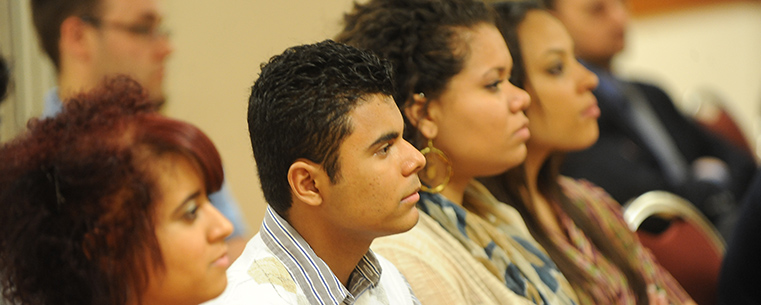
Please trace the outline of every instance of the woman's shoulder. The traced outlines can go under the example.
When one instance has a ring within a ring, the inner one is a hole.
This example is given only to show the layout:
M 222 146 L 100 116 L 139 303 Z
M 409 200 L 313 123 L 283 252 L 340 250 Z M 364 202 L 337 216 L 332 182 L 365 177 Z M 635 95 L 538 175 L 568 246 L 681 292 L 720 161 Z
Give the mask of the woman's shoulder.
M 373 251 L 389 261 L 404 275 L 422 304 L 440 304 L 444 303 L 461 304 L 501 304 L 506 300 L 516 304 L 528 304 L 527 300 L 517 295 L 511 291 L 488 270 L 464 247 L 435 220 L 425 213 L 421 213 L 418 224 L 409 231 L 399 234 L 376 238 L 371 247 Z
M 601 187 L 587 180 L 568 177 L 564 176 L 559 176 L 558 182 L 564 194 L 573 201 L 582 201 L 587 203 L 592 202 L 596 202 L 620 210 L 621 204 L 617 201 Z
M 623 217 L 623 212 L 621 204 L 611 197 L 605 190 L 591 182 L 581 179 L 575 179 L 567 177 L 560 177 L 558 181 L 565 196 L 582 211 L 586 213 L 590 219 L 596 220 L 600 226 L 604 224 L 618 231 L 625 229 L 628 233 L 628 227 Z
M 407 232 L 376 238 L 373 242 L 371 247 L 373 251 L 381 253 L 391 251 L 409 251 L 413 254 L 423 256 L 430 256 L 429 251 L 438 250 L 450 244 L 449 238 L 456 242 L 438 223 L 425 213 L 420 212 L 420 217 L 417 224 Z

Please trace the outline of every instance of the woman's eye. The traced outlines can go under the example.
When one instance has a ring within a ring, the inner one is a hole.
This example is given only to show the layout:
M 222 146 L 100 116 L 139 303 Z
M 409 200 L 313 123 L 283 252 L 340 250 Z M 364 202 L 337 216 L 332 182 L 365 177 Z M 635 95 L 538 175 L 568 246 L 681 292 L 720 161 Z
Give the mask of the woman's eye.
M 505 81 L 503 80 L 498 80 L 486 86 L 486 88 L 493 91 L 499 89 L 499 86 Z
M 182 216 L 184 220 L 192 221 L 196 219 L 198 215 L 199 206 L 198 205 L 195 201 L 188 203 L 185 211 Z
M 552 75 L 559 75 L 563 73 L 564 68 L 562 64 L 559 63 L 552 66 L 548 69 L 547 70 L 548 73 Z

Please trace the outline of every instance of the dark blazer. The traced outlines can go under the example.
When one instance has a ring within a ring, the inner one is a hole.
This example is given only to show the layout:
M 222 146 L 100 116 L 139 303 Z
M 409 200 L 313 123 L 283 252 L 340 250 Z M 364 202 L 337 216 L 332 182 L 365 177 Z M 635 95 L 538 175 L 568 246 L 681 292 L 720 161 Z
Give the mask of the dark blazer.
M 713 195 L 730 192 L 737 198 L 741 198 L 756 169 L 755 160 L 741 149 L 707 131 L 680 113 L 665 92 L 654 86 L 641 83 L 633 83 L 634 87 L 640 90 L 661 121 L 689 165 L 696 159 L 703 156 L 717 157 L 727 163 L 731 171 L 732 183 L 726 190 L 711 183 L 691 179 L 680 185 L 672 185 L 666 180 L 664 172 L 653 153 L 634 129 L 620 107 L 616 107 L 612 102 L 601 98 L 597 91 L 595 92 L 601 112 L 599 121 L 600 136 L 597 142 L 591 147 L 583 151 L 568 154 L 561 172 L 568 176 L 587 179 L 602 187 L 622 204 L 643 193 L 652 190 L 665 190 L 684 197 L 692 202 L 712 220 L 724 211 L 727 207 L 715 207 L 705 201 Z
M 761 299 L 761 290 L 759 286 L 761 282 L 761 261 L 757 258 L 761 250 L 761 239 L 758 235 L 761 229 L 761 184 L 761 171 L 756 176 L 742 203 L 739 219 L 728 245 L 721 269 L 718 292 L 719 305 L 750 304 L 758 304 Z

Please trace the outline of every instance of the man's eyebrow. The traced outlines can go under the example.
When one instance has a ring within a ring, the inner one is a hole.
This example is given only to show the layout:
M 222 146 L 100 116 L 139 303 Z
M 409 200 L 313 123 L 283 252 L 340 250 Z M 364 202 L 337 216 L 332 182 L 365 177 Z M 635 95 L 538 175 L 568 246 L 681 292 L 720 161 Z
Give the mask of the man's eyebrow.
M 377 139 L 370 145 L 367 147 L 370 149 L 378 144 L 390 141 L 399 137 L 400 133 L 395 131 L 393 132 L 389 132 L 384 134 Z

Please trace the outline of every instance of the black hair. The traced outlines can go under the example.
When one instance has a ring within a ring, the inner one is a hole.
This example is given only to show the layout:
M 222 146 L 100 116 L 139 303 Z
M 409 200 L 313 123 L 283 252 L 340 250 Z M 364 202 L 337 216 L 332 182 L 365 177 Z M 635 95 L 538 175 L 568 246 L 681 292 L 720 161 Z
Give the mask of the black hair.
M 629 287 L 637 295 L 637 304 L 647 304 L 648 300 L 645 281 L 632 262 L 627 257 L 626 253 L 622 253 L 612 245 L 586 214 L 566 196 L 558 182 L 560 170 L 564 157 L 564 153 L 556 152 L 549 156 L 540 169 L 537 179 L 537 186 L 542 195 L 557 202 L 561 208 L 588 237 L 604 256 L 619 268 L 627 278 Z M 499 182 L 495 184 L 487 183 L 488 187 L 498 198 L 514 207 L 518 210 L 535 239 L 540 243 L 575 289 L 591 294 L 588 290 L 595 285 L 595 281 L 570 258 L 564 252 L 558 245 L 553 242 L 530 203 L 533 199 L 521 192 L 528 185 L 524 166 L 518 166 L 495 178 Z M 545 11 L 544 4 L 531 0 L 523 1 L 502 1 L 491 4 L 499 16 L 498 26 L 504 37 L 514 61 L 511 82 L 518 87 L 524 88 L 526 79 L 526 64 L 523 59 L 518 32 L 518 28 L 529 12 L 536 10 Z
M 11 75 L 10 74 L 10 70 L 5 58 L 0 54 L 0 105 L 7 95 L 10 82 Z
M 265 199 L 280 216 L 286 217 L 292 202 L 291 189 L 286 177 L 291 164 L 298 159 L 303 158 L 322 165 L 333 184 L 340 179 L 339 148 L 342 142 L 353 130 L 348 114 L 371 94 L 379 94 L 390 96 L 395 92 L 390 63 L 368 52 L 329 40 L 318 43 L 291 47 L 262 65 L 260 75 L 253 85 L 248 108 L 248 120 L 251 143 Z
M 361 48 L 369 50 L 389 60 L 393 64 L 397 91 L 393 97 L 401 110 L 410 105 L 413 94 L 424 92 L 429 101 L 438 97 L 445 89 L 451 78 L 462 70 L 465 60 L 470 53 L 467 43 L 463 43 L 465 31 L 483 23 L 494 24 L 494 15 L 490 8 L 480 1 L 470 0 L 372 0 L 364 4 L 355 3 L 352 11 L 344 16 L 344 29 L 337 35 L 336 40 Z M 421 143 L 415 126 L 411 125 L 405 115 L 405 139 L 419 147 Z

